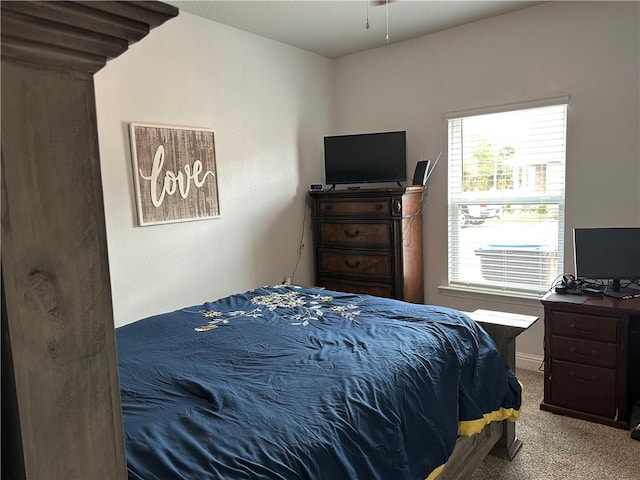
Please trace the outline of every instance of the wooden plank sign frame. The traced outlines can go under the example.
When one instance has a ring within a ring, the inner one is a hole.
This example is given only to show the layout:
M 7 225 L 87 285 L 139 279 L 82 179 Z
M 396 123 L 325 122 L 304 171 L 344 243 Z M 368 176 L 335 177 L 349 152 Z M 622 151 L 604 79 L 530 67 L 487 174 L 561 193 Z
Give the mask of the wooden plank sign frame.
M 220 216 L 214 134 L 211 129 L 197 128 L 130 123 L 130 135 L 133 171 L 139 226 L 215 218 Z

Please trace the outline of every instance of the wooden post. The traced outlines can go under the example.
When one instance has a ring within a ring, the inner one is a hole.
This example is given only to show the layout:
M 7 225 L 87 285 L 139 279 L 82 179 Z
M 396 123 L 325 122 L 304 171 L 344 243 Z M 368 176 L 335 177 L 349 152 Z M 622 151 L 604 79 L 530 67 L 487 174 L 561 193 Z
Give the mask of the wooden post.
M 143 37 L 149 30 L 177 14 L 176 8 L 155 2 L 2 2 L 2 226 L 3 360 L 13 367 L 2 379 L 3 396 L 8 391 L 9 406 L 3 410 L 3 425 L 14 425 L 8 439 L 21 442 L 22 457 L 3 459 L 3 470 L 25 478 L 70 479 L 125 479 L 126 475 L 123 434 L 98 147 L 93 75 L 108 60 L 124 52 L 130 43 Z

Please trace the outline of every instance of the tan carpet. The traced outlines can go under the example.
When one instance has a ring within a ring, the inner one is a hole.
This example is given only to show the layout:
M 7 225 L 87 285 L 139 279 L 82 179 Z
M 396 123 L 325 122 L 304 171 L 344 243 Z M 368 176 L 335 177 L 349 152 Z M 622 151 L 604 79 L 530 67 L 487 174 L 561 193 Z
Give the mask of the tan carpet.
M 630 432 L 539 410 L 539 406 L 543 398 L 543 373 L 517 369 L 517 376 L 524 386 L 524 404 L 521 416 L 516 425 L 517 436 L 524 442 L 521 450 L 512 462 L 491 456 L 487 457 L 474 473 L 470 480 L 579 480 L 585 479 L 640 480 L 640 442 L 630 438 Z

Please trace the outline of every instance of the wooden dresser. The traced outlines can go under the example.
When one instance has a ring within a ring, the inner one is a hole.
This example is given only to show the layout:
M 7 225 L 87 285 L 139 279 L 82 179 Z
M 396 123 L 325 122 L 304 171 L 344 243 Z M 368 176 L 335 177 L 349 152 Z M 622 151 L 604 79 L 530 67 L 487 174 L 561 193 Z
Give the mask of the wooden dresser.
M 640 367 L 637 363 L 638 348 L 637 327 L 640 322 L 640 299 L 621 300 L 595 297 L 589 298 L 583 303 L 563 302 L 563 295 L 549 294 L 542 301 L 545 311 L 545 336 L 544 341 L 545 361 L 544 399 L 540 409 L 620 428 L 628 428 L 630 414 L 634 399 L 638 392 L 638 371 Z
M 424 301 L 422 239 L 422 199 L 425 187 L 419 186 L 393 188 L 323 191 L 310 191 L 312 202 L 312 223 L 315 258 L 315 284 L 333 290 L 368 294 L 419 303 Z

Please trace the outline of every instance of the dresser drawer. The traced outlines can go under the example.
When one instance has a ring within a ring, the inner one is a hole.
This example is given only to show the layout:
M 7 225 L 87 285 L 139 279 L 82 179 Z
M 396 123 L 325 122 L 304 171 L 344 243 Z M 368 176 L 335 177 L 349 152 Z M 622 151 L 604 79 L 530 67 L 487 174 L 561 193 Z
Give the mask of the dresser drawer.
M 387 217 L 391 216 L 391 201 L 387 199 L 359 200 L 354 199 L 349 201 L 341 201 L 320 200 L 318 203 L 318 211 L 321 216 L 351 216 L 362 217 L 383 216 Z
M 577 363 L 610 368 L 616 368 L 617 362 L 617 345 L 613 344 L 580 339 L 567 337 L 552 336 L 551 341 L 551 355 L 554 359 Z
M 385 253 L 363 253 L 327 250 L 319 249 L 319 267 L 321 272 L 327 273 L 327 272 L 340 274 L 355 275 L 367 275 L 391 278 L 391 254 Z
M 319 240 L 320 244 L 327 244 L 370 245 L 376 247 L 381 247 L 390 248 L 392 244 L 392 238 L 391 234 L 392 230 L 391 223 L 324 223 L 320 223 Z
M 382 297 L 393 298 L 393 290 L 391 285 L 387 284 L 349 281 L 347 282 L 332 278 L 320 277 L 319 285 L 331 290 L 361 294 L 367 294 Z
M 553 313 L 553 320 L 552 335 L 556 335 L 570 337 L 587 339 L 615 343 L 617 340 L 617 318 L 592 315 L 586 315 L 575 313 L 557 311 Z
M 616 371 L 608 369 L 553 360 L 551 365 L 552 377 L 550 387 L 550 399 L 552 404 L 613 419 L 616 414 Z

